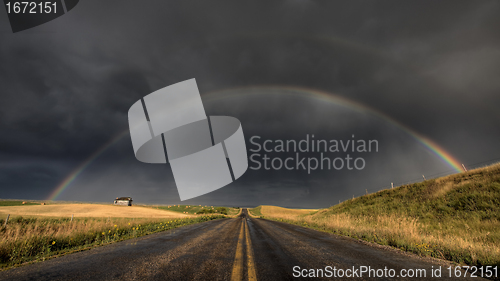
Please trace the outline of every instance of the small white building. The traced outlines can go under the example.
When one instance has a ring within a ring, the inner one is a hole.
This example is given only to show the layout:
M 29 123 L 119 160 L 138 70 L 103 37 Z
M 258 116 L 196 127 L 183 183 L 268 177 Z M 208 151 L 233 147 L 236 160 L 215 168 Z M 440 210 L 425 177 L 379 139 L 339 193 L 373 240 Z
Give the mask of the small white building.
M 115 205 L 121 205 L 128 206 L 132 206 L 132 201 L 133 201 L 131 197 L 119 197 L 115 199 L 114 204 Z

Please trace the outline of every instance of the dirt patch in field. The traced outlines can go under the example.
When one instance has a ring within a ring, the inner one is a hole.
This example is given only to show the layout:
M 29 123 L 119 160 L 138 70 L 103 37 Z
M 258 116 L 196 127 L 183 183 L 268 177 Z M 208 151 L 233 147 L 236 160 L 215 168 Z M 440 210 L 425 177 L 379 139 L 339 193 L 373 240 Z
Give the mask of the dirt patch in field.
M 67 217 L 73 215 L 76 217 L 115 217 L 138 218 L 173 218 L 190 217 L 190 215 L 180 214 L 182 213 L 137 206 L 121 206 L 92 204 L 55 204 L 53 205 L 41 205 L 19 206 L 0 206 L 0 213 L 2 217 L 8 214 L 12 216 L 36 216 L 59 217 Z

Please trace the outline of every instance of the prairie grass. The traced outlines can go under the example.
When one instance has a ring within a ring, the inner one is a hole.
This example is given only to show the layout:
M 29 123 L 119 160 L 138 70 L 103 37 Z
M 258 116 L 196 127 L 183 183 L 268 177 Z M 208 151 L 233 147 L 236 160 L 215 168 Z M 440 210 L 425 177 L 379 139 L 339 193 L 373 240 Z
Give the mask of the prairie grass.
M 87 203 L 69 204 L 64 204 L 34 205 L 28 206 L 24 205 L 10 206 L 0 206 L 0 217 L 6 217 L 8 213 L 12 216 L 21 216 L 25 217 L 30 216 L 61 217 L 70 217 L 74 214 L 74 217 L 97 217 L 95 218 L 104 217 L 142 218 L 172 218 L 187 217 L 190 215 L 176 212 L 161 210 L 140 206 L 122 206 L 107 204 L 91 204 Z
M 280 209 L 279 213 L 262 205 L 259 209 L 250 211 L 255 214 L 259 212 L 266 218 L 295 224 L 394 247 L 424 256 L 430 256 L 469 265 L 500 265 L 500 164 L 499 164 L 441 178 L 381 191 L 349 200 L 337 205 L 308 214 L 300 214 L 295 210 Z
M 248 213 L 252 216 L 260 217 L 264 217 L 261 211 L 263 206 L 257 206 L 257 207 L 249 209 L 248 208 Z M 272 217 L 276 217 L 280 218 L 281 216 L 274 216 Z M 286 214 L 282 214 L 282 217 L 284 215 Z M 290 208 L 289 210 L 291 210 Z M 294 215 L 293 217 L 295 217 Z
M 8 224 L 0 229 L 0 267 L 8 267 L 26 262 L 37 260 L 44 260 L 51 256 L 79 250 L 154 233 L 182 226 L 225 217 L 220 215 L 212 215 L 183 218 L 147 218 L 143 219 L 117 218 L 76 218 L 72 221 L 68 218 L 30 218 L 16 217 L 9 220 Z

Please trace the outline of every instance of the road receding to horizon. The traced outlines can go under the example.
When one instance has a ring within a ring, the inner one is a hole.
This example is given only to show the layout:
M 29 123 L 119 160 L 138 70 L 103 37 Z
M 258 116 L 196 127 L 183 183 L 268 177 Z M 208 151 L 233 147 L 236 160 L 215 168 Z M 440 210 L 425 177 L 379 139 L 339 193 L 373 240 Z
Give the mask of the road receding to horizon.
M 369 278 L 367 274 L 355 280 L 392 280 L 431 279 L 431 269 L 442 268 L 442 278 L 432 278 L 439 280 L 457 280 L 447 277 L 447 264 L 436 260 L 426 259 L 383 247 L 376 247 L 350 238 L 342 237 L 280 222 L 251 218 L 245 208 L 238 218 L 216 220 L 188 226 L 104 246 L 0 272 L 0 280 L 238 280 L 296 280 L 299 274 L 311 274 L 308 269 L 324 269 L 328 266 L 341 270 L 344 275 L 363 266 L 375 270 L 394 270 L 395 274 L 414 272 L 418 269 L 420 274 L 427 273 L 425 278 L 382 277 Z M 483 280 L 480 278 L 463 278 L 459 280 Z M 331 279 L 324 276 L 321 279 Z M 345 278 L 335 278 L 341 280 Z

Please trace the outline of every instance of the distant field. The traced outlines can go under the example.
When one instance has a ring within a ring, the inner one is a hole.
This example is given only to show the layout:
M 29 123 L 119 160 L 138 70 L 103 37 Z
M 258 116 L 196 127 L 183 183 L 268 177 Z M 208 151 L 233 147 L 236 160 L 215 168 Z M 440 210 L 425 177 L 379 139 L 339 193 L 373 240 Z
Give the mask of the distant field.
M 345 201 L 340 204 L 308 214 L 297 210 L 268 206 L 260 206 L 250 210 L 252 214 L 275 220 L 287 222 L 394 247 L 406 251 L 421 255 L 444 259 L 470 265 L 500 265 L 500 163 L 491 166 L 440 178 L 381 191 Z
M 121 206 L 92 204 L 55 204 L 53 205 L 42 205 L 0 206 L 0 218 L 4 218 L 9 214 L 12 216 L 33 216 L 56 217 L 70 217 L 74 214 L 74 217 L 103 217 L 126 218 L 177 218 L 190 217 L 190 215 L 168 210 L 137 206 Z
M 15 206 L 32 205 L 40 205 L 39 203 L 29 202 L 13 200 L 0 200 L 0 206 Z M 25 204 L 22 203 L 25 202 Z
M 145 207 L 161 210 L 165 210 L 173 212 L 176 212 L 184 214 L 188 214 L 192 215 L 201 213 L 208 214 L 220 214 L 235 215 L 239 213 L 240 208 L 223 207 L 219 206 L 201 205 L 180 205 L 158 206 L 146 206 Z

